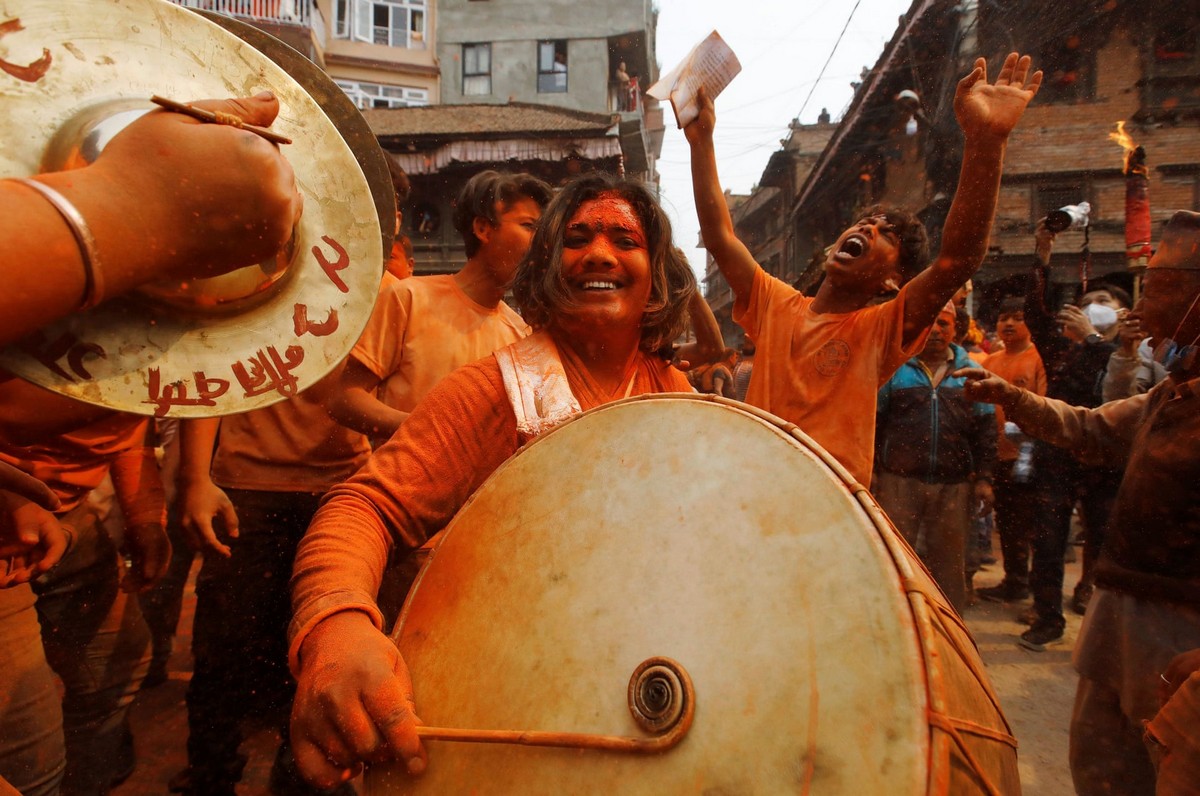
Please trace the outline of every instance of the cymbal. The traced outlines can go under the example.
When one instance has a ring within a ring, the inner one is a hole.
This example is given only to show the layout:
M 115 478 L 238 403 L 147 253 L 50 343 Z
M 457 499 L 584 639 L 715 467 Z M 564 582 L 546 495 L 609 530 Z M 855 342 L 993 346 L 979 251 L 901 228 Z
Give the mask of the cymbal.
M 271 129 L 294 141 L 281 149 L 293 168 L 306 205 L 288 248 L 278 260 L 212 279 L 149 287 L 56 322 L 0 352 L 0 367 L 70 397 L 132 413 L 176 417 L 200 417 L 243 412 L 292 397 L 324 376 L 347 355 L 370 316 L 382 272 L 384 236 L 370 183 L 336 125 L 302 85 L 267 56 L 224 28 L 166 0 L 122 0 L 100 3 L 90 0 L 11 0 L 4 8 L 5 19 L 19 19 L 23 28 L 0 39 L 0 57 L 11 63 L 34 63 L 48 50 L 50 57 L 44 76 L 31 80 L 0 73 L 5 144 L 0 150 L 0 177 L 18 177 L 64 166 L 61 150 L 95 148 L 146 107 L 154 94 L 182 101 L 251 95 L 268 88 L 278 97 L 282 109 Z

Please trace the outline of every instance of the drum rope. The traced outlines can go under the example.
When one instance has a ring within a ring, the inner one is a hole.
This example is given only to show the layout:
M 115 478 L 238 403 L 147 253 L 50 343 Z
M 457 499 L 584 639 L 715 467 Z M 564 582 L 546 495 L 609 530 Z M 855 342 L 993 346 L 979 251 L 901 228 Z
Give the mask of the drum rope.
M 946 625 L 947 613 L 940 609 L 940 604 L 922 583 L 910 578 L 904 578 L 903 585 L 908 594 L 917 594 L 925 600 L 927 608 L 933 607 L 929 612 L 932 616 L 933 621 L 985 693 L 1008 732 L 1005 742 L 1016 747 L 1016 740 L 1011 735 L 1011 727 L 1008 723 L 998 699 L 985 674 L 976 663 L 974 657 L 964 650 L 959 639 Z M 969 639 L 969 632 L 955 613 L 951 618 L 955 627 L 959 628 Z
M 989 796 L 1004 796 L 997 786 L 988 777 L 981 765 L 967 746 L 952 719 L 942 714 L 931 711 L 928 714 L 929 723 L 946 733 L 956 745 L 965 759 L 967 766 L 977 777 Z
M 954 724 L 959 730 L 974 735 L 990 739 L 1005 744 L 1017 750 L 1019 742 L 1013 737 L 1005 733 L 968 720 L 949 716 L 944 716 L 947 720 Z

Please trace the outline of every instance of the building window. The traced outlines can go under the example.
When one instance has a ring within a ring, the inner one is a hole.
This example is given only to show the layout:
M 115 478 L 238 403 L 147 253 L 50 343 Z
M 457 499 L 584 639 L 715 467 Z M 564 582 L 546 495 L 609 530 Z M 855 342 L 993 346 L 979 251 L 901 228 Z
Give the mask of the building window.
M 1195 27 L 1180 25 L 1173 19 L 1155 32 L 1151 57 L 1147 59 L 1146 78 L 1144 82 L 1144 111 L 1154 116 L 1194 118 L 1200 114 L 1200 92 L 1195 88 L 1200 79 L 1200 38 Z
M 547 40 L 538 42 L 538 81 L 537 88 L 539 93 L 563 93 L 567 91 L 567 40 Z
M 1088 101 L 1094 98 L 1095 48 L 1082 40 L 1079 35 L 1073 34 L 1063 38 L 1053 39 L 1043 47 L 1038 63 L 1044 74 L 1042 86 L 1039 92 L 1039 102 L 1063 103 Z
M 463 44 L 462 49 L 462 61 L 463 83 L 462 92 L 464 96 L 486 96 L 492 94 L 490 43 L 481 44 Z
M 429 101 L 429 91 L 424 89 L 342 80 L 335 80 L 336 83 L 359 109 L 377 108 L 415 107 L 427 105 Z
M 334 36 L 338 38 L 349 38 L 360 41 L 388 46 L 421 49 L 426 48 L 426 10 L 427 0 L 335 0 L 333 12 L 334 20 Z

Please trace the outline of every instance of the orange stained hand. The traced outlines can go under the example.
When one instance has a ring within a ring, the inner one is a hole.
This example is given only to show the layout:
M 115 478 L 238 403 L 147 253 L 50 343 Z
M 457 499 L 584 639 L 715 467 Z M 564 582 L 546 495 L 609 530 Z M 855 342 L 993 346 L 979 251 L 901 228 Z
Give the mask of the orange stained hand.
M 1016 401 L 1022 391 L 1000 377 L 982 368 L 965 368 L 956 371 L 951 375 L 967 379 L 964 385 L 964 393 L 967 399 L 975 402 L 1010 405 Z
M 359 774 L 363 763 L 398 759 L 404 761 L 409 774 L 422 774 L 428 761 L 417 734 L 418 719 L 408 669 L 394 644 L 360 611 L 346 611 L 329 616 L 312 629 L 301 647 L 296 696 L 293 705 L 290 734 L 298 767 L 307 780 L 318 787 L 331 788 Z
M 252 133 L 229 126 L 203 123 L 185 115 L 160 110 L 147 114 L 116 135 L 89 169 L 102 179 L 115 206 L 138 210 L 139 246 L 161 253 L 161 273 L 183 277 L 211 276 L 268 259 L 286 243 L 304 207 L 291 166 L 274 145 Z M 268 127 L 279 112 L 279 101 L 267 91 L 252 98 L 193 102 L 196 107 L 237 116 L 247 123 Z M 104 224 L 97 214 L 84 212 L 90 223 Z
M 1039 90 L 1042 80 L 1041 70 L 1030 73 L 1032 58 L 1013 52 L 1008 55 L 994 83 L 988 83 L 986 58 L 978 58 L 972 71 L 959 82 L 954 101 L 955 114 L 964 133 L 968 139 L 986 138 L 1005 140 L 1019 121 L 1026 107 Z
M 701 141 L 711 139 L 715 128 L 715 105 L 703 87 L 697 89 L 696 99 L 697 107 L 699 112 L 697 117 L 686 125 L 684 129 L 685 136 L 689 143 L 693 145 Z
M 69 538 L 55 515 L 38 505 L 12 492 L 0 491 L 0 589 L 32 581 L 59 562 L 69 547 Z
M 203 554 L 214 552 L 228 559 L 232 554 L 231 548 L 218 537 L 215 519 L 220 518 L 226 537 L 238 538 L 238 517 L 232 503 L 224 491 L 208 480 L 184 484 L 181 500 L 181 524 L 191 548 Z
M 135 593 L 147 591 L 153 584 L 165 574 L 172 556 L 172 548 L 164 528 L 156 523 L 127 527 L 123 546 L 123 550 L 129 555 L 131 562 L 120 583 L 120 588 L 127 593 Z

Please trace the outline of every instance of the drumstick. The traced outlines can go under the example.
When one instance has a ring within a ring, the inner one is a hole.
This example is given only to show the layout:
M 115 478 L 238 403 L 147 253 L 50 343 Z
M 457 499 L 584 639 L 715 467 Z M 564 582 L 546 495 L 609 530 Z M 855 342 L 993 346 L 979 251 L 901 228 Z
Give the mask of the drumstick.
M 218 113 L 155 95 L 150 98 L 153 103 L 172 111 L 184 114 L 205 122 L 221 124 L 232 126 L 248 131 L 276 144 L 291 144 L 292 140 L 259 126 L 245 123 L 238 116 L 231 114 Z
M 531 746 L 584 749 L 641 754 L 650 754 L 665 751 L 677 745 L 690 730 L 692 714 L 688 713 L 686 718 L 663 735 L 651 738 L 643 738 L 564 732 L 466 729 L 435 727 L 418 725 L 416 729 L 418 737 L 427 740 L 509 744 Z

